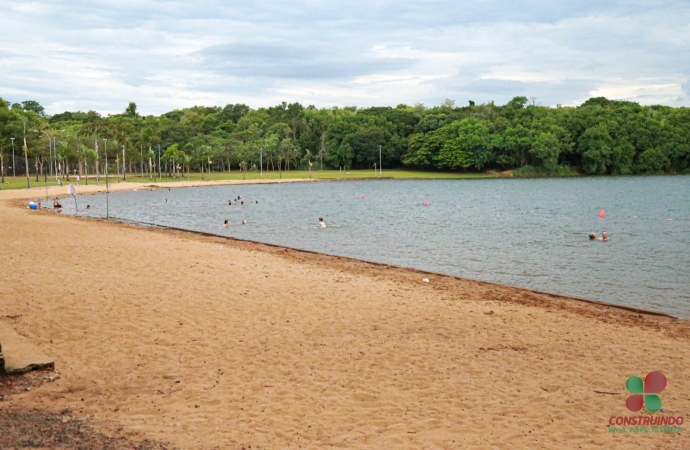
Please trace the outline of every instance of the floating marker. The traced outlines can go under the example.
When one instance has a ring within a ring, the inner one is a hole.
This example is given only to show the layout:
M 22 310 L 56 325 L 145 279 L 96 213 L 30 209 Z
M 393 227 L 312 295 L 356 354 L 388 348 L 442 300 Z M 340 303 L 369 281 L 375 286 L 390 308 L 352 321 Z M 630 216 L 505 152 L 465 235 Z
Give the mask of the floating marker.
M 365 197 L 363 193 L 361 196 L 361 199 L 364 199 Z
M 428 206 L 429 205 L 427 201 L 425 200 L 424 199 L 423 204 L 424 206 Z
M 601 208 L 598 214 L 598 217 L 603 218 L 607 217 L 606 216 L 605 210 L 602 208 Z

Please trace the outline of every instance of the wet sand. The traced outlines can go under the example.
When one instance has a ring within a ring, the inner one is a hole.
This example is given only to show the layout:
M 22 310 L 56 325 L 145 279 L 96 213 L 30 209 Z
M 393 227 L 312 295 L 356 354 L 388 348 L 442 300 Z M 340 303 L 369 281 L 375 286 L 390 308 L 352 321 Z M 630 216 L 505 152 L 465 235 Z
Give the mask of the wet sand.
M 31 390 L 12 394 L 0 403 L 0 421 L 32 411 L 53 414 L 66 410 L 104 436 L 122 432 L 185 449 L 258 448 L 689 448 L 688 433 L 609 433 L 609 417 L 634 415 L 626 407 L 625 379 L 660 369 L 669 381 L 661 396 L 666 415 L 686 417 L 690 411 L 690 327 L 688 321 L 644 314 L 513 288 L 232 240 L 76 218 L 18 207 L 19 199 L 45 197 L 44 191 L 0 191 L 0 318 L 52 357 L 61 378 Z M 132 189 L 138 186 L 121 183 L 113 189 Z

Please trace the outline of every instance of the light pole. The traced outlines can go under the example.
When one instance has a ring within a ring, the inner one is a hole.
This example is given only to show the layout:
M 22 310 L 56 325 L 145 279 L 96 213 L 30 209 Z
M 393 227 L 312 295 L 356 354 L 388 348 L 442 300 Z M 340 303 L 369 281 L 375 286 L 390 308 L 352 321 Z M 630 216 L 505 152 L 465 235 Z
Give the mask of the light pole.
M 53 171 L 55 175 L 56 179 L 56 183 L 58 180 L 58 163 L 57 154 L 56 143 L 56 139 L 54 136 L 53 141 L 53 146 L 55 158 L 54 159 L 54 164 Z
M 108 179 L 107 146 L 107 139 L 103 137 L 104 144 L 105 164 L 106 186 L 106 215 L 107 221 L 109 218 L 109 183 Z
M 24 134 L 24 143 L 25 163 L 25 172 L 27 183 L 27 189 L 31 188 L 30 187 L 29 167 L 28 164 L 28 148 L 26 142 L 26 138 Z
M 47 171 L 47 175 L 50 175 L 52 179 L 52 137 L 49 137 L 49 163 Z
M 11 137 L 13 138 L 10 138 L 12 142 L 12 153 L 13 157 L 12 162 L 13 174 L 13 178 L 16 178 L 16 164 L 15 160 L 14 143 L 15 138 Z

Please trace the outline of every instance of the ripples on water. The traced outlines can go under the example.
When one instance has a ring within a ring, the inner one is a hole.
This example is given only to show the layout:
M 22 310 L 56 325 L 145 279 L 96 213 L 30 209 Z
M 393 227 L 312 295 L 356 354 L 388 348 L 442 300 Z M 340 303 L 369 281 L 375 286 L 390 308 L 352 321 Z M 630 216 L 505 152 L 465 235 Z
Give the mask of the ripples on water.
M 657 310 L 690 318 L 690 176 L 658 177 L 616 177 L 557 179 L 398 180 L 293 183 L 147 190 L 110 194 L 110 217 L 171 226 L 399 265 Z M 79 197 L 80 215 L 105 216 L 105 195 Z M 588 232 L 600 233 L 608 230 L 610 242 L 588 241 Z M 244 195 L 245 205 L 227 206 L 227 200 Z M 319 229 L 317 219 L 323 217 L 329 228 Z M 596 216 L 600 208 L 605 208 L 608 217 L 601 219 Z M 232 223 L 227 229 L 221 226 L 226 218 Z M 95 208 L 84 211 L 86 202 Z M 71 201 L 62 201 L 71 210 Z M 244 218 L 248 225 L 239 225 Z

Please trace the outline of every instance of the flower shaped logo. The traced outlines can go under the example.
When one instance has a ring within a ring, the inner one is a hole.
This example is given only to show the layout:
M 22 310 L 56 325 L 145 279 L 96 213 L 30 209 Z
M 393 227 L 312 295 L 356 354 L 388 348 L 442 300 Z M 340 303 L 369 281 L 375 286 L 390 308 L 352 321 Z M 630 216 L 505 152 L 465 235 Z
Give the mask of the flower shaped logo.
M 630 377 L 626 382 L 626 388 L 631 394 L 626 401 L 626 405 L 629 410 L 635 412 L 641 410 L 643 406 L 650 412 L 656 412 L 661 408 L 662 404 L 661 398 L 657 394 L 661 393 L 665 388 L 667 384 L 667 380 L 663 373 L 656 371 L 648 373 L 643 382 L 640 377 L 634 376 Z

